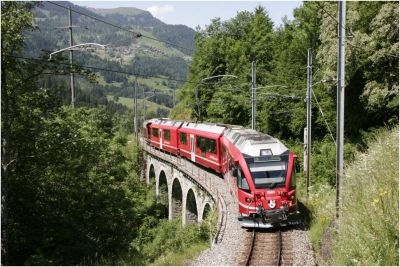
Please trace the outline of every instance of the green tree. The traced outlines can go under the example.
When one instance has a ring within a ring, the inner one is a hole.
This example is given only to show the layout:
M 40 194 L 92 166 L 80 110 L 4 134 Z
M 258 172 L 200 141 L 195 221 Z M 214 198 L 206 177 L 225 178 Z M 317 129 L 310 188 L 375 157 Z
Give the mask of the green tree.
M 2 264 L 8 264 L 9 246 L 9 227 L 9 208 L 8 203 L 9 191 L 8 186 L 10 178 L 10 170 L 11 166 L 15 160 L 15 154 L 14 143 L 12 139 L 11 127 L 14 122 L 10 117 L 14 100 L 10 94 L 19 94 L 15 91 L 21 90 L 20 86 L 22 81 L 18 75 L 14 75 L 19 71 L 21 67 L 17 60 L 14 58 L 3 56 L 6 54 L 11 54 L 21 52 L 23 45 L 23 31 L 31 29 L 32 16 L 28 11 L 31 9 L 32 5 L 20 2 L 1 2 L 1 13 L 2 17 L 1 24 L 1 49 L 2 53 L 1 62 L 1 96 L 2 136 L 1 140 L 2 150 L 2 168 L 1 172 L 2 176 L 2 198 L 1 202 L 2 208 Z
M 196 119 L 205 118 L 212 121 L 248 125 L 249 121 L 250 108 L 249 104 L 239 99 L 249 99 L 249 92 L 251 76 L 251 61 L 257 61 L 260 74 L 257 78 L 258 83 L 265 83 L 267 75 L 271 70 L 272 48 L 273 44 L 272 23 L 265 9 L 258 6 L 253 13 L 245 11 L 238 13 L 236 17 L 223 23 L 219 18 L 212 20 L 210 25 L 196 35 L 196 51 L 189 69 L 189 82 L 184 86 L 179 94 L 182 104 L 193 110 L 192 114 Z M 201 83 L 202 78 L 226 74 L 235 75 L 239 78 L 235 80 L 226 77 Z M 195 95 L 198 91 L 198 103 L 196 103 Z M 235 96 L 229 96 L 234 92 Z
M 127 140 L 114 137 L 111 117 L 104 110 L 81 108 L 75 109 L 64 108 L 41 123 L 41 131 L 35 137 L 34 157 L 19 161 L 14 172 L 14 178 L 10 184 L 10 191 L 14 192 L 9 199 L 12 210 L 13 230 L 10 234 L 10 254 L 13 264 L 44 265 L 52 264 L 57 265 L 62 264 L 73 265 L 92 261 L 101 257 L 112 257 L 127 250 L 141 219 L 139 215 L 143 214 L 138 195 L 139 190 L 131 191 L 131 179 L 137 179 L 129 174 L 129 167 L 126 163 L 127 159 L 121 149 Z
M 392 113 L 398 111 L 398 96 L 399 84 L 398 80 L 399 52 L 399 7 L 398 3 L 389 2 L 383 4 L 376 15 L 371 22 L 372 33 L 370 35 L 366 47 L 366 51 L 368 55 L 366 62 L 366 70 L 365 74 L 366 82 L 362 96 L 366 104 L 367 109 L 373 113 L 382 109 Z
M 398 3 L 390 2 L 350 2 L 347 9 L 348 16 L 346 27 L 346 70 L 346 98 L 345 109 L 347 113 L 345 125 L 348 136 L 358 136 L 360 129 L 381 126 L 386 123 L 393 123 L 398 121 L 398 21 Z M 321 67 L 322 78 L 334 77 L 336 72 L 337 38 L 336 40 L 337 22 L 333 17 L 337 12 L 337 3 L 326 3 L 320 4 L 323 8 L 320 39 L 321 44 L 317 53 L 318 62 Z M 329 95 L 335 103 L 335 87 L 328 87 Z

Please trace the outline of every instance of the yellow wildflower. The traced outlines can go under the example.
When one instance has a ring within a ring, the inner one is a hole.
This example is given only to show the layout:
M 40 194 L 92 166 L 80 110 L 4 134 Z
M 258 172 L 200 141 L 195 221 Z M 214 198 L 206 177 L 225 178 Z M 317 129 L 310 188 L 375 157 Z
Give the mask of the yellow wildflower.
M 373 206 L 374 204 L 374 206 L 378 204 L 379 203 L 379 199 L 377 198 L 375 198 L 372 203 Z

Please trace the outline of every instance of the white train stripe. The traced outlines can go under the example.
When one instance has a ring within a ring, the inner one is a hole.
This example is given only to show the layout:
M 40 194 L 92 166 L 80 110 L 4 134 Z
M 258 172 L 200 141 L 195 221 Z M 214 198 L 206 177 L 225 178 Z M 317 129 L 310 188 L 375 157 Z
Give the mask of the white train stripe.
M 175 149 L 176 149 L 176 147 L 164 144 L 162 145 L 168 147 Z M 151 140 L 151 142 L 152 142 L 159 145 L 161 143 Z
M 240 202 L 239 201 L 239 205 L 247 209 L 252 210 L 256 210 L 256 207 L 252 207 L 248 206 L 245 205 Z
M 189 154 L 191 154 L 191 152 L 183 149 L 180 149 L 180 151 L 183 151 Z
M 220 164 L 216 162 L 215 162 L 203 157 L 196 154 L 195 157 L 200 158 L 204 160 L 214 164 L 218 166 L 220 166 Z M 185 152 L 189 154 L 191 154 L 191 152 L 183 149 L 180 149 L 180 150 Z
M 220 164 L 216 162 L 210 160 L 206 158 L 201 156 L 195 155 L 195 157 L 200 158 L 204 160 L 214 164 L 215 165 L 220 166 Z M 185 152 L 189 154 L 190 154 L 192 153 L 188 151 L 183 149 L 180 149 L 180 150 Z M 163 146 L 171 147 L 172 148 L 177 148 L 175 147 L 163 144 Z M 158 144 L 160 143 L 152 140 L 150 141 L 154 143 L 156 144 Z
M 163 143 L 163 146 L 169 147 L 174 149 L 178 149 L 174 146 L 167 145 Z
M 150 141 L 153 143 L 155 143 L 159 145 L 160 143 L 153 140 Z

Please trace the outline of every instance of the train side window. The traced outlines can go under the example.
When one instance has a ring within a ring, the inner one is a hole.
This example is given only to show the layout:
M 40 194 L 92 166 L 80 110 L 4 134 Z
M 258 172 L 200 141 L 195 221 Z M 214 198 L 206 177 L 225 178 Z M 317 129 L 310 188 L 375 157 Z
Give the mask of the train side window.
M 250 189 L 248 183 L 244 174 L 240 167 L 241 166 L 235 166 L 236 171 L 232 172 L 238 176 L 236 176 L 237 182 L 237 187 L 247 192 L 250 192 Z
M 293 168 L 291 180 L 290 186 L 293 190 L 296 186 L 296 170 L 294 166 Z
M 158 133 L 158 128 L 152 128 L 152 134 L 154 137 L 158 137 L 159 136 Z
M 201 151 L 201 155 L 204 157 L 206 156 L 207 146 L 207 142 L 206 138 L 200 136 L 196 136 L 196 144 L 197 148 Z
M 201 150 L 202 155 L 205 156 L 207 151 L 208 152 L 214 154 L 216 154 L 216 140 L 204 137 L 198 136 L 196 136 L 196 144 L 197 148 Z
M 216 140 L 212 139 L 208 139 L 207 137 L 207 152 L 214 154 L 216 154 Z
M 185 133 L 181 133 L 179 134 L 180 136 L 180 142 L 181 144 L 185 144 L 186 146 L 187 142 L 187 134 Z
M 171 136 L 170 135 L 170 130 L 164 130 L 164 139 L 166 140 L 170 140 Z

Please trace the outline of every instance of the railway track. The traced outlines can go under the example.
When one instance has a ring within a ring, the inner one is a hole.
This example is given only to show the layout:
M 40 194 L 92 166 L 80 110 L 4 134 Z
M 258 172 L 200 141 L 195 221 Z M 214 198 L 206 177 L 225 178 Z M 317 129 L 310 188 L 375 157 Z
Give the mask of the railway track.
M 254 230 L 246 232 L 245 243 L 243 247 L 243 252 L 238 262 L 238 265 L 247 266 L 269 266 L 292 265 L 293 261 L 293 250 L 290 236 L 290 232 L 284 232 L 279 229 L 265 231 L 265 230 L 254 229 Z

